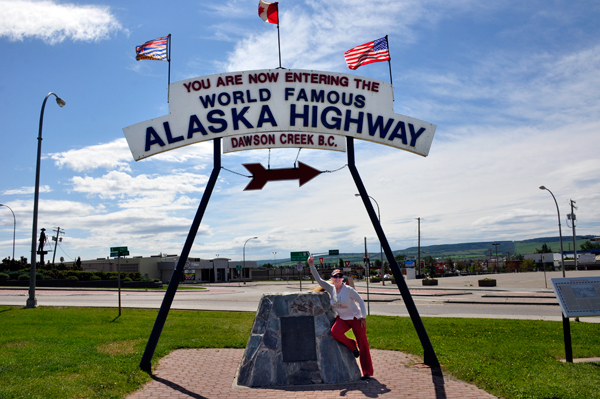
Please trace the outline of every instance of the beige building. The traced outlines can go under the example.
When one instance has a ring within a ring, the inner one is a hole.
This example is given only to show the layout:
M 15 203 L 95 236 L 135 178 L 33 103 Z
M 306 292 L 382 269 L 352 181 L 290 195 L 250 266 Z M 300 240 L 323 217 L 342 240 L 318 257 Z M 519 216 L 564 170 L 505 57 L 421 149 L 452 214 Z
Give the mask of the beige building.
M 258 268 L 256 261 L 235 261 L 225 258 L 207 259 L 189 258 L 184 269 L 185 281 L 192 283 L 211 282 L 248 281 L 252 279 L 252 269 Z M 143 277 L 160 279 L 164 283 L 168 283 L 179 260 L 179 255 L 157 255 L 148 257 L 121 257 L 120 262 L 120 272 L 134 273 L 139 272 Z M 95 260 L 81 260 L 81 268 L 86 271 L 118 272 L 118 258 L 99 258 Z

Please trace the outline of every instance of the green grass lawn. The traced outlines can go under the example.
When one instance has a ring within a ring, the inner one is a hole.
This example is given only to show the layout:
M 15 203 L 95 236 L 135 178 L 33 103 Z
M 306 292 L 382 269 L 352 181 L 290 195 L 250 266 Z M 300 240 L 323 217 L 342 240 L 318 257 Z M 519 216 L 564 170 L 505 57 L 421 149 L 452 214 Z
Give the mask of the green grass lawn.
M 38 307 L 34 309 L 0 306 L 0 398 L 121 398 L 141 387 L 150 379 L 138 366 L 158 311 L 125 309 L 119 319 L 117 309 L 63 308 Z M 505 398 L 599 398 L 600 364 L 565 364 L 557 360 L 564 356 L 561 322 L 483 319 L 423 318 L 424 323 L 445 372 L 478 386 L 495 395 Z M 202 348 L 245 347 L 254 317 L 252 313 L 183 311 L 171 311 L 162 333 L 153 362 L 176 348 Z M 406 317 L 370 316 L 368 322 L 368 334 L 372 348 L 398 350 L 419 355 L 423 352 L 410 319 Z M 600 357 L 600 325 L 571 322 L 574 357 Z M 391 367 L 390 371 L 402 372 Z

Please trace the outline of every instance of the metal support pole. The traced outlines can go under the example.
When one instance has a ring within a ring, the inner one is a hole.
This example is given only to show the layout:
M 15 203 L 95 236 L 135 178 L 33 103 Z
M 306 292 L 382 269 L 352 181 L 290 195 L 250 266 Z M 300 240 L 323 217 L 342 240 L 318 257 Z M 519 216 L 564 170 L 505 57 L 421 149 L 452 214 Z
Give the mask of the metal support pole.
M 424 363 L 432 367 L 439 368 L 440 365 L 419 314 L 403 276 L 379 222 L 365 188 L 355 165 L 354 146 L 353 137 L 347 137 L 348 166 L 376 232 L 385 252 L 393 274 L 414 326 L 422 345 L 424 352 Z
M 177 264 L 164 297 L 163 301 L 140 363 L 140 368 L 144 371 L 151 373 L 151 361 L 163 328 L 165 323 L 180 280 L 192 246 L 218 177 L 221 167 L 221 143 L 220 138 L 213 139 L 214 147 L 214 161 L 213 170 L 207 184 L 195 217 L 192 224 Z
M 36 172 L 34 195 L 33 221 L 32 232 L 31 259 L 29 295 L 24 308 L 35 308 L 37 305 L 37 299 L 35 298 L 36 278 L 36 245 L 37 231 L 38 213 L 39 191 L 40 174 L 41 152 L 42 139 L 43 117 L 46 103 L 48 98 L 53 94 L 56 98 L 57 104 L 61 107 L 65 106 L 65 101 L 52 92 L 51 92 L 46 95 L 41 108 L 39 125 L 37 153 Z
M 573 363 L 572 348 L 570 330 L 569 318 L 565 317 L 564 313 L 561 312 L 563 324 L 564 342 L 565 348 L 566 362 Z M 551 195 L 555 203 L 557 211 L 560 243 L 561 255 L 561 265 L 563 279 L 565 276 L 564 253 L 563 246 L 562 233 L 561 224 L 560 211 L 555 197 L 553 193 L 548 189 L 544 186 L 540 186 L 539 189 L 548 191 Z
M 120 260 L 121 256 L 119 254 L 118 259 L 118 267 L 117 265 L 118 271 L 118 298 L 119 314 L 119 318 L 121 315 L 121 277 Z
M 418 254 L 417 261 L 418 261 L 417 265 L 417 269 L 419 273 L 419 275 L 422 275 L 421 265 L 420 262 L 421 258 L 420 239 L 420 222 L 421 218 L 419 217 L 417 218 L 418 222 Z
M 369 290 L 370 268 L 370 261 L 368 256 L 367 245 L 366 237 L 364 237 L 365 252 L 364 255 L 364 263 L 365 269 L 367 272 L 366 280 L 367 290 L 367 298 L 368 314 L 370 317 L 370 295 Z

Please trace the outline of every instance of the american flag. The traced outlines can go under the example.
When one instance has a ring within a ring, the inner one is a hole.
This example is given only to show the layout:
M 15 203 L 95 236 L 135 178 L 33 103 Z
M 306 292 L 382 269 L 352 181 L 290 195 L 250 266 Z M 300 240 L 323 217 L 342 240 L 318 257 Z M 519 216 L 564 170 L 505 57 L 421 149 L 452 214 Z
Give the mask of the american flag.
M 136 60 L 167 60 L 167 50 L 168 36 L 164 36 L 147 42 L 139 46 L 136 46 Z
M 358 46 L 349 50 L 344 53 L 345 59 L 350 69 L 355 70 L 360 66 L 372 63 L 390 60 L 389 50 L 386 37 L 384 37 Z

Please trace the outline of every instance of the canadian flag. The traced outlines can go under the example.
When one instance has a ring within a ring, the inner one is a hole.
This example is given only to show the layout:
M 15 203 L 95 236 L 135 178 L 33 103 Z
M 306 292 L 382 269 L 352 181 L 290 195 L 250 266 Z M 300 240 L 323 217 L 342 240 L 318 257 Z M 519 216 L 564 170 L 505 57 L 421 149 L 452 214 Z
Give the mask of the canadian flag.
M 275 24 L 279 24 L 278 17 L 278 2 L 273 3 L 269 3 L 263 0 L 259 0 L 258 11 L 260 18 L 267 22 Z

